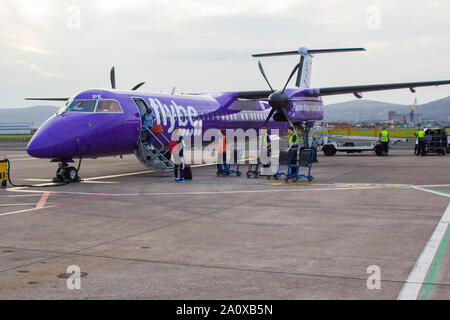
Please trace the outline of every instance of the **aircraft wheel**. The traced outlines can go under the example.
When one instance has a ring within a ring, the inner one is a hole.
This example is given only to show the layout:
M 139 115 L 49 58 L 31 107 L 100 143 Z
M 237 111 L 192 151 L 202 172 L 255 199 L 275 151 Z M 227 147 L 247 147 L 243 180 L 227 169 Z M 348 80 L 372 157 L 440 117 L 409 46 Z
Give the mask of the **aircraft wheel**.
M 308 176 L 307 178 L 309 182 L 313 181 L 314 177 L 312 176 Z
M 65 169 L 64 176 L 66 179 L 74 182 L 78 180 L 78 173 L 76 168 L 74 167 L 69 167 Z
M 239 177 L 241 176 L 241 172 L 239 171 L 235 173 L 237 174 L 236 175 Z

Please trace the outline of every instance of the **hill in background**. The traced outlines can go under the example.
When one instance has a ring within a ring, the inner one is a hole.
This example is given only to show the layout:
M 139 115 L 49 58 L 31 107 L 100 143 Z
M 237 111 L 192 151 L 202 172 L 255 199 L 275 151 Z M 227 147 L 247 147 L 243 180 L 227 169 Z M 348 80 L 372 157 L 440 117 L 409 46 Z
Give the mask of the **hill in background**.
M 356 122 L 365 121 L 384 121 L 388 120 L 388 111 L 395 111 L 400 114 L 406 114 L 410 112 L 412 105 L 391 104 L 391 103 L 369 100 L 359 99 L 352 101 L 328 105 L 324 105 L 324 119 L 328 121 Z M 430 102 L 429 103 L 417 106 L 416 113 L 421 113 L 424 119 L 443 119 L 448 120 L 450 117 L 450 97 Z
M 58 111 L 59 107 L 43 105 L 24 108 L 20 108 L 0 109 L 0 123 L 31 123 L 33 127 L 37 128 L 47 119 Z

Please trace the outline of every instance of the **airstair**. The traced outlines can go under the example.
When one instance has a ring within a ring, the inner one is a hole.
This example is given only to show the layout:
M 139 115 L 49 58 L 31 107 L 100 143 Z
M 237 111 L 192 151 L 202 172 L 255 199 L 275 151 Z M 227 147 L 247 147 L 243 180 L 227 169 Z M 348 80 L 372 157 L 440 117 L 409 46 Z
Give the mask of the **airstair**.
M 134 154 L 143 165 L 152 170 L 163 172 L 173 170 L 174 166 L 172 162 L 171 163 L 170 158 L 166 157 L 168 151 L 163 149 L 169 144 L 170 141 L 162 134 L 155 136 L 151 131 L 146 128 L 143 128 L 143 132 L 145 129 L 149 134 L 153 135 L 153 147 L 151 150 L 146 142 L 144 141 L 141 133 L 138 144 L 134 150 Z M 160 147 L 154 147 L 155 145 Z

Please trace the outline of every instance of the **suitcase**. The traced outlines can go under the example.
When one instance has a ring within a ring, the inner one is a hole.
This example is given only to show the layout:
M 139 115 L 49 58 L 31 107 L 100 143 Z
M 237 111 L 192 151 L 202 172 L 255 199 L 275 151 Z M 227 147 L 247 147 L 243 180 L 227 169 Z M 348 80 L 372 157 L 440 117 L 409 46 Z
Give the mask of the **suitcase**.
M 188 180 L 192 180 L 193 176 L 192 175 L 192 170 L 190 166 L 186 165 L 184 170 L 183 175 L 184 179 Z
M 151 132 L 155 135 L 157 135 L 163 132 L 163 129 L 161 125 L 159 124 L 157 125 L 156 125 L 151 128 Z

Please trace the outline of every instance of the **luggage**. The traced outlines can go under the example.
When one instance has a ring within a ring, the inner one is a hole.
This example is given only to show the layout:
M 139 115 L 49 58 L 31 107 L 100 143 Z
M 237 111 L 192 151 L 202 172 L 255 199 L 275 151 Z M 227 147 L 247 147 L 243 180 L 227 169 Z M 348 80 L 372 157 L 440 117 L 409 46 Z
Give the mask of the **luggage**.
M 151 128 L 151 132 L 155 135 L 157 135 L 163 132 L 163 129 L 161 125 L 159 124 L 157 125 L 156 125 Z
M 183 176 L 184 179 L 188 180 L 192 180 L 193 176 L 192 175 L 192 170 L 190 166 L 186 165 L 184 169 Z
M 173 154 L 174 153 L 178 153 L 178 142 L 176 141 L 171 141 L 169 145 L 169 152 Z

